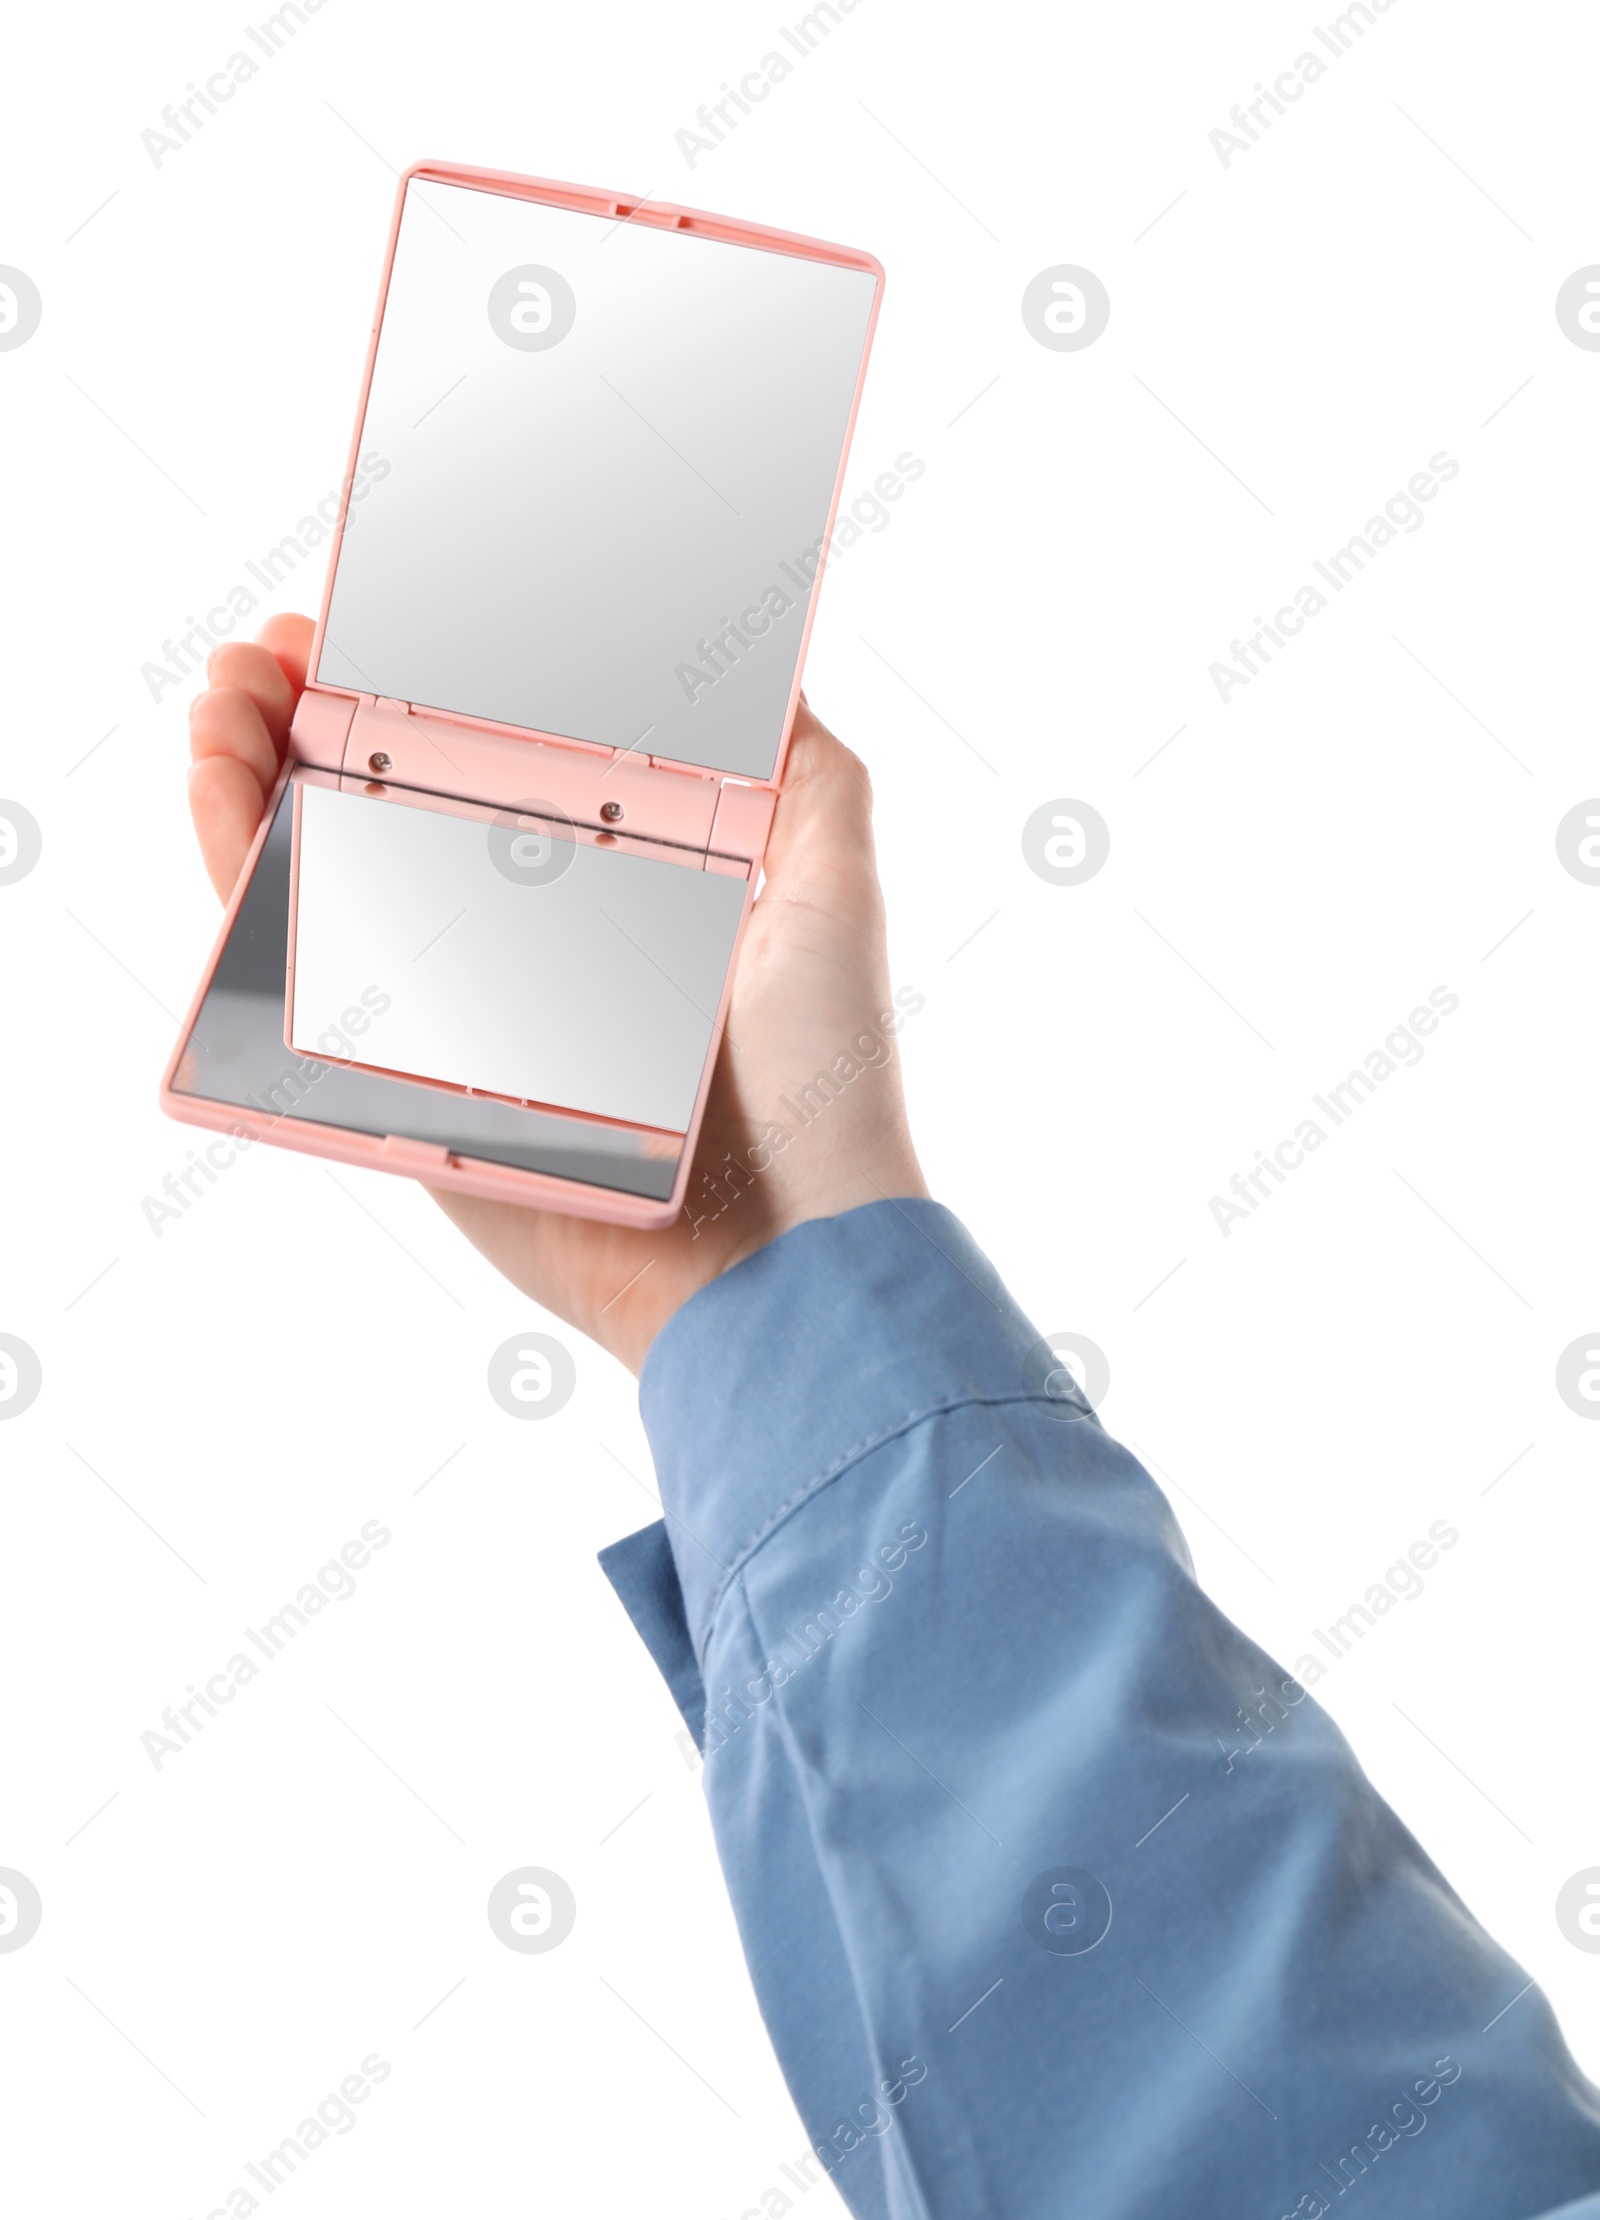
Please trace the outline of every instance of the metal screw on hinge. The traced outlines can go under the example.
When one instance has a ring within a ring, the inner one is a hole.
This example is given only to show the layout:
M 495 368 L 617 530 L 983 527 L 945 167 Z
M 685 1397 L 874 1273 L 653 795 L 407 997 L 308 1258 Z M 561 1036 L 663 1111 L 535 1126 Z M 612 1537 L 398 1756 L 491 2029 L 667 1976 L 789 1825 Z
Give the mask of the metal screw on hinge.
M 392 768 L 392 758 L 388 753 L 380 751 L 369 755 L 369 768 L 376 773 L 386 772 Z
M 599 814 L 603 820 L 609 823 L 614 823 L 624 819 L 624 806 L 615 801 L 608 801 L 601 806 Z

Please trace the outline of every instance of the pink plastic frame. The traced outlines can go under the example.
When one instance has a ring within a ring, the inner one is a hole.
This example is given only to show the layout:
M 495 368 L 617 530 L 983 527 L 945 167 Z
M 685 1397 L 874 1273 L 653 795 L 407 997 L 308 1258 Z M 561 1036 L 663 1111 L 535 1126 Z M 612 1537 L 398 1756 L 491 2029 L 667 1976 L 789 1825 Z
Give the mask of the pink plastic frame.
M 748 893 L 671 1194 L 662 1202 L 554 1175 L 491 1163 L 397 1136 L 377 1137 L 285 1118 L 273 1118 L 177 1091 L 175 1083 L 220 958 L 295 760 L 331 771 L 357 768 L 344 760 L 356 723 L 391 706 L 309 678 L 290 737 L 289 754 L 226 910 L 217 940 L 160 1085 L 161 1110 L 178 1120 L 338 1161 L 417 1178 L 435 1187 L 645 1230 L 665 1229 L 683 1207 L 771 819 L 771 800 L 781 787 L 821 585 L 820 567 L 810 598 L 773 773 L 766 779 L 732 778 L 672 759 L 649 758 L 649 768 L 687 800 L 678 780 L 685 774 L 721 790 L 706 819 L 741 828 L 737 852 L 749 865 Z M 317 671 L 358 458 L 387 293 L 408 189 L 415 179 L 452 184 L 862 270 L 874 276 L 875 290 L 824 534 L 825 546 L 832 540 L 883 291 L 884 272 L 878 260 L 863 251 L 671 204 L 492 170 L 428 161 L 413 165 L 399 181 L 341 501 L 308 668 Z M 589 760 L 620 761 L 607 751 L 563 737 L 430 709 L 426 719 L 483 735 L 485 753 L 500 755 L 508 738 Z M 339 760 L 330 760 L 324 735 L 338 733 Z M 464 791 L 456 799 L 482 802 L 485 794 Z M 646 767 L 636 762 L 626 768 L 635 779 Z M 665 815 L 682 814 L 669 800 Z

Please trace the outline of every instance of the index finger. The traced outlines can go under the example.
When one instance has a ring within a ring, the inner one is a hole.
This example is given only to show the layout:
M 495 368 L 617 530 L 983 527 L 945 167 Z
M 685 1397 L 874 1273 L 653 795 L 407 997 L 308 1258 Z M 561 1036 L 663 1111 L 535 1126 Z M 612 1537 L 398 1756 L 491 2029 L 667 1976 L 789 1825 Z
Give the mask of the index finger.
M 304 684 L 313 628 L 310 618 L 285 613 L 268 620 L 256 642 L 229 642 L 212 651 L 206 666 L 211 688 L 235 690 L 251 697 L 281 758 L 294 711 Z

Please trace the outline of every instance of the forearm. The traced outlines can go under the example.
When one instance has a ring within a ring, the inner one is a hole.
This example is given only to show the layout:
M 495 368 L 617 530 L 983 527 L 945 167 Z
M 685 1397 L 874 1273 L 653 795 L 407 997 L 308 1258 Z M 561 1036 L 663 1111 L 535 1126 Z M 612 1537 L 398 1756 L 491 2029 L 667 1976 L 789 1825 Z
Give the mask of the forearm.
M 908 1201 L 802 1227 L 699 1295 L 665 1331 L 642 1382 L 691 1657 L 680 1642 L 674 1678 L 707 1752 L 706 1790 L 757 1990 L 807 2128 L 844 2199 L 863 2214 L 1136 2215 L 1170 2210 L 1313 2215 L 1359 2174 L 1370 2209 L 1478 2220 L 1535 2214 L 1600 2183 L 1600 2116 L 1536 1991 L 1501 2013 L 1525 1978 L 1481 1931 L 1366 1780 L 1327 1716 L 1202 1596 L 1165 1499 L 1084 1408 L 1047 1394 L 1036 1336 L 948 1213 Z

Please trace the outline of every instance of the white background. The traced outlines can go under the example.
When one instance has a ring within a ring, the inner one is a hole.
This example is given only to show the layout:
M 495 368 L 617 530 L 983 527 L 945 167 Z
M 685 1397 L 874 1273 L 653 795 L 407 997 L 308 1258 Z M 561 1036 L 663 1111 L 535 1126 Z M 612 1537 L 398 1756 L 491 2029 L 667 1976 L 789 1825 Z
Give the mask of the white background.
M 1600 1321 L 1594 1167 L 1596 890 L 1559 867 L 1554 827 L 1599 787 L 1593 677 L 1596 356 L 1557 328 L 1556 288 L 1600 253 L 1593 179 L 1593 15 L 1399 0 L 1260 143 L 1223 169 L 1207 133 L 1308 48 L 1313 15 L 1275 7 L 987 10 L 868 1 L 692 171 L 673 135 L 779 42 L 762 8 L 435 9 L 334 0 L 159 169 L 139 135 L 245 42 L 229 8 L 29 10 L 10 27 L 1 255 L 40 286 L 44 323 L 0 363 L 8 693 L 3 791 L 41 821 L 44 861 L 1 895 L 9 1162 L 0 1321 L 40 1353 L 43 1394 L 3 1431 L 0 1859 L 38 1884 L 45 1924 L 0 1966 L 0 2064 L 15 2203 L 34 2214 L 204 2215 L 368 2052 L 394 2072 L 292 2185 L 296 2213 L 587 2210 L 712 2218 L 756 2206 L 804 2140 L 761 2032 L 675 1713 L 592 1554 L 654 1513 L 631 1380 L 573 1334 L 577 1392 L 546 1424 L 513 1422 L 486 1391 L 489 1353 L 542 1318 L 491 1274 L 414 1187 L 259 1148 L 157 1238 L 141 1208 L 197 1137 L 157 1115 L 155 1084 L 216 925 L 185 814 L 185 684 L 153 702 L 140 670 L 306 514 L 342 471 L 397 168 L 426 154 L 668 197 L 871 248 L 891 279 L 848 479 L 853 494 L 910 448 L 927 471 L 824 586 L 807 689 L 873 769 L 897 980 L 928 998 L 901 1038 L 923 1162 L 1045 1330 L 1088 1334 L 1110 1358 L 1106 1423 L 1160 1464 L 1212 1593 L 1286 1663 L 1441 1517 L 1461 1541 L 1316 1689 L 1452 1882 L 1552 1995 L 1580 2059 L 1600 2070 L 1600 1965 L 1557 1931 L 1556 1889 L 1600 1854 L 1591 1747 L 1594 1492 L 1600 1435 L 1556 1396 L 1556 1357 Z M 394 1536 L 359 1582 L 158 1775 L 138 1739 L 371 1518 Z M 1263 676 L 1222 704 L 1207 669 L 1441 449 L 1460 475 Z M 1251 1220 L 1222 1237 L 1207 1202 L 1441 984 L 1460 1010 Z M 506 1952 L 483 1917 L 490 1884 L 521 1864 L 554 1867 L 577 1892 L 577 1930 L 547 1957 Z M 1054 797 L 1087 799 L 1111 825 L 1110 863 L 1084 887 L 1048 887 L 1023 864 L 1022 822 Z M 1087 265 L 1110 289 L 1110 329 L 1085 353 L 1047 352 L 1023 329 L 1022 288 L 1055 263 Z M 317 558 L 261 608 L 316 606 Z

